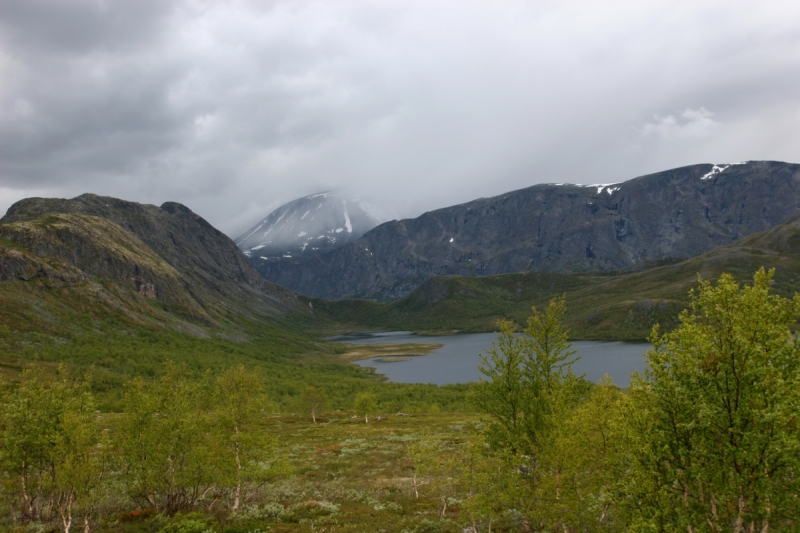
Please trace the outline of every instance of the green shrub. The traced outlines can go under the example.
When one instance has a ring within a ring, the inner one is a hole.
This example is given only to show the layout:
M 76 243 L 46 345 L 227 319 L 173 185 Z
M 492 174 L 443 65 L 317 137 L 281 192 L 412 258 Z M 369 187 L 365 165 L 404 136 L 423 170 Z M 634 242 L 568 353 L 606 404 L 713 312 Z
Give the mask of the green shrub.
M 159 533 L 213 533 L 213 529 L 208 518 L 200 513 L 188 513 L 175 521 L 163 527 Z

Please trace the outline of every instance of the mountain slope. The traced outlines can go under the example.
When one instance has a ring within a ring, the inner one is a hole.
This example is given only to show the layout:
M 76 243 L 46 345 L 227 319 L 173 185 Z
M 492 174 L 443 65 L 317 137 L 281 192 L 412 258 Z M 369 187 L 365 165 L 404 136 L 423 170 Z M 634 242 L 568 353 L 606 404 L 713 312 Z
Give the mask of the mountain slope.
M 375 208 L 360 200 L 348 198 L 329 192 L 303 197 L 283 205 L 274 211 L 235 241 L 256 268 L 263 261 L 280 261 L 285 256 L 292 256 L 332 250 L 358 238 L 382 221 Z
M 529 315 L 531 306 L 543 306 L 552 297 L 565 294 L 568 306 L 566 321 L 575 339 L 644 340 L 656 322 L 668 329 L 677 324 L 677 315 L 689 302 L 689 290 L 697 285 L 698 276 L 715 281 L 723 272 L 732 274 L 740 282 L 749 282 L 759 267 L 776 268 L 773 290 L 788 298 L 800 290 L 800 216 L 789 221 L 687 260 L 634 272 L 599 274 L 568 274 L 532 272 L 481 277 L 437 276 L 429 279 L 403 299 L 383 304 L 362 300 L 313 301 L 315 312 L 344 329 L 357 330 L 371 329 L 427 331 L 493 331 L 497 318 L 511 318 L 522 324 Z
M 70 200 L 31 198 L 14 204 L 0 222 L 0 307 L 3 311 L 3 325 L 9 330 L 41 332 L 59 337 L 75 331 L 91 329 L 108 317 L 136 325 L 166 326 L 207 336 L 209 330 L 236 332 L 240 321 L 281 318 L 289 309 L 302 314 L 308 309 L 294 294 L 261 278 L 252 268 L 231 240 L 184 206 L 169 202 L 159 207 L 86 194 Z
M 434 275 L 476 276 L 529 271 L 573 273 L 638 267 L 660 261 L 692 257 L 783 222 L 800 211 L 800 165 L 775 162 L 750 162 L 732 165 L 696 165 L 645 176 L 612 186 L 540 185 L 423 214 L 415 219 L 387 222 L 366 233 L 363 237 L 338 249 L 315 256 L 293 258 L 259 267 L 265 278 L 302 294 L 326 299 L 363 298 L 383 300 L 403 297 Z

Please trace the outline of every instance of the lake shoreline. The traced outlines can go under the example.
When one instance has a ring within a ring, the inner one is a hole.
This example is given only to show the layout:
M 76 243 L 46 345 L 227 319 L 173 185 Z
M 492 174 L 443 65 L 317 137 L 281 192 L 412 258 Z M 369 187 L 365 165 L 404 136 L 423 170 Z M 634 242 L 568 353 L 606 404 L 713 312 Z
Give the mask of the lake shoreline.
M 356 334 L 335 336 L 325 340 L 344 343 L 348 350 L 340 357 L 359 366 L 371 368 L 391 382 L 406 383 L 431 383 L 439 385 L 475 382 L 482 378 L 478 370 L 480 359 L 479 354 L 486 354 L 496 337 L 496 333 L 472 333 L 441 336 L 426 336 L 407 331 L 392 332 L 360 332 Z M 607 373 L 618 386 L 627 387 L 633 371 L 643 372 L 646 367 L 645 352 L 652 347 L 651 343 L 624 341 L 588 341 L 574 340 L 573 347 L 580 358 L 573 367 L 576 374 L 583 374 L 591 381 L 598 381 Z

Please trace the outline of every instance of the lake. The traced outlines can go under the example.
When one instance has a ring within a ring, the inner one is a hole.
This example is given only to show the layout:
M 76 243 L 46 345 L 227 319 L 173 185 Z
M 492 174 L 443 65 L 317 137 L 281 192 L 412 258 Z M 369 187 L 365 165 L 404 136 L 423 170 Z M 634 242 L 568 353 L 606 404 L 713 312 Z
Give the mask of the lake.
M 355 361 L 357 365 L 375 368 L 377 372 L 386 376 L 391 382 L 447 384 L 478 381 L 482 375 L 477 368 L 480 362 L 479 355 L 489 349 L 497 336 L 493 333 L 460 334 L 443 336 L 429 336 L 417 335 L 410 332 L 369 332 L 332 337 L 328 340 L 359 344 L 388 343 L 436 343 L 445 345 L 425 356 L 412 356 L 403 361 L 383 362 L 378 358 Z M 630 375 L 635 371 L 643 371 L 647 365 L 643 354 L 653 346 L 648 343 L 585 341 L 573 341 L 573 348 L 581 358 L 572 366 L 575 374 L 585 374 L 587 379 L 597 382 L 604 374 L 608 374 L 618 386 L 627 387 L 630 382 Z

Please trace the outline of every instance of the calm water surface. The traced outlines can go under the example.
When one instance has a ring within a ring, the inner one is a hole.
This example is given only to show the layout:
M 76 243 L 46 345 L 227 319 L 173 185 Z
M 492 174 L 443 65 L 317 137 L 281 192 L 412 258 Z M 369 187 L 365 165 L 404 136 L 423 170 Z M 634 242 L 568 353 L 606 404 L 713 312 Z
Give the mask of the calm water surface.
M 492 333 L 463 334 L 444 336 L 429 336 L 417 335 L 410 332 L 375 332 L 333 337 L 329 339 L 357 344 L 388 343 L 432 343 L 445 344 L 442 348 L 423 356 L 411 356 L 407 361 L 391 362 L 381 362 L 379 358 L 357 361 L 359 365 L 374 368 L 393 382 L 447 384 L 477 381 L 482 376 L 477 368 L 480 362 L 479 355 L 489 349 L 496 335 Z M 624 387 L 629 386 L 631 373 L 637 370 L 641 372 L 647 367 L 643 354 L 652 346 L 648 343 L 606 342 L 591 341 L 573 341 L 573 348 L 581 358 L 572 368 L 578 374 L 586 374 L 586 378 L 596 382 L 605 374 L 611 376 L 615 384 Z

